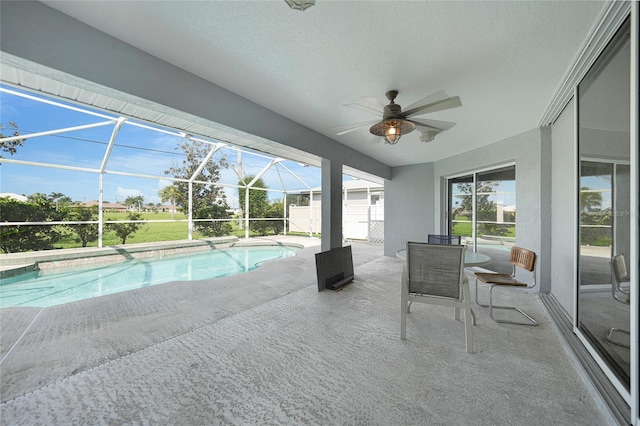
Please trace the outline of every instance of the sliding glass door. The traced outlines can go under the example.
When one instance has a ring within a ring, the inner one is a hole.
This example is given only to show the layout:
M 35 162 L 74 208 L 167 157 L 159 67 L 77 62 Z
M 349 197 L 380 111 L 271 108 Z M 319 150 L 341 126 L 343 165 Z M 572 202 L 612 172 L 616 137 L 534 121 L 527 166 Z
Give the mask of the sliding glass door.
M 486 267 L 500 272 L 511 272 L 511 266 L 508 261 L 509 251 L 515 242 L 516 228 L 515 166 L 511 165 L 497 169 L 478 172 L 472 174 L 449 179 L 448 184 L 448 232 L 454 235 L 461 235 L 468 246 L 475 251 L 489 255 L 492 260 L 492 264 Z
M 635 265 L 629 262 L 630 246 L 630 72 L 630 26 L 628 21 L 618 32 L 578 86 L 578 194 L 578 256 L 577 317 L 578 330 L 605 370 L 609 371 L 628 392 L 630 384 L 630 304 L 628 274 Z M 617 260 L 612 262 L 615 255 Z

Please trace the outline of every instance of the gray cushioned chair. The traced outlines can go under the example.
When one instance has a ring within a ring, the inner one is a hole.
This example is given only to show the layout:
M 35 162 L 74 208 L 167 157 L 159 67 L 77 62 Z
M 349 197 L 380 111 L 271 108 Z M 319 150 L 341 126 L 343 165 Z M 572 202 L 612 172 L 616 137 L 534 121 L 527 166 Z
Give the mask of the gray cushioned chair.
M 466 347 L 468 353 L 473 353 L 472 322 L 473 314 L 471 310 L 469 286 L 464 274 L 464 257 L 466 246 L 462 245 L 453 245 L 431 244 L 420 242 L 406 242 L 406 261 L 403 271 L 401 293 L 401 338 L 406 339 L 406 317 L 410 310 L 411 303 L 414 302 L 446 306 L 455 308 L 455 317 L 459 319 L 459 311 L 461 307 L 464 311 L 464 316 Z

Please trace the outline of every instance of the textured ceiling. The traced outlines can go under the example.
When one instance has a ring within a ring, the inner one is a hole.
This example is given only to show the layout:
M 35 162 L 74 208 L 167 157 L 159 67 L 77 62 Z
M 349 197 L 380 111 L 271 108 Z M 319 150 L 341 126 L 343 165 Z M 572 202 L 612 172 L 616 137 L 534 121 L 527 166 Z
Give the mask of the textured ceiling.
M 434 161 L 500 140 L 536 127 L 555 91 L 604 7 L 605 2 L 567 1 L 451 2 L 427 1 L 340 1 L 318 0 L 315 6 L 303 12 L 291 10 L 283 0 L 261 1 L 201 1 L 43 2 L 66 14 L 353 148 L 390 166 L 396 166 Z M 376 143 L 366 128 L 337 137 L 335 127 L 376 119 L 375 115 L 343 106 L 372 96 L 387 103 L 383 93 L 391 89 L 400 90 L 396 103 L 408 105 L 439 89 L 461 97 L 463 107 L 431 114 L 423 117 L 458 122 L 454 128 L 441 134 L 431 143 L 420 142 L 418 132 L 407 135 L 395 146 Z

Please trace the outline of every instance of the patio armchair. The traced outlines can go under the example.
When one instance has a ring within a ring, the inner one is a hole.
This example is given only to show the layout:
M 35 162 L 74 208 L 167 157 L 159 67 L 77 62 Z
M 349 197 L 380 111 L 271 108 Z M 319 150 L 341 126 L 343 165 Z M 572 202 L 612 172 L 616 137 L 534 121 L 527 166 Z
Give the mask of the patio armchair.
M 613 278 L 611 288 L 613 298 L 618 302 L 629 305 L 630 303 L 630 295 L 629 288 L 625 289 L 622 284 L 631 282 L 628 270 L 626 266 L 625 258 L 623 252 L 611 258 L 610 265 Z M 609 342 L 622 347 L 630 348 L 630 345 L 616 341 L 614 338 L 614 333 L 618 333 L 630 335 L 630 331 L 614 327 L 610 327 L 605 338 Z
M 476 272 L 476 303 L 480 306 L 489 308 L 490 318 L 496 322 L 514 324 L 534 326 L 538 325 L 537 321 L 531 316 L 519 308 L 511 306 L 499 306 L 493 304 L 493 291 L 494 287 L 519 287 L 527 289 L 534 288 L 536 284 L 534 268 L 535 269 L 536 256 L 535 252 L 516 246 L 512 246 L 510 253 L 510 262 L 513 268 L 512 274 L 507 274 L 487 272 Z M 493 313 L 493 309 L 499 309 L 514 310 L 518 312 L 526 318 L 527 322 L 515 321 L 494 318 Z M 478 280 L 490 285 L 489 294 L 489 304 L 482 304 L 478 302 Z M 529 285 L 516 279 L 516 273 L 518 267 L 532 273 L 532 283 Z
M 469 354 L 473 352 L 472 321 L 469 286 L 464 274 L 464 257 L 466 246 L 462 245 L 452 245 L 430 244 L 422 242 L 406 242 L 406 260 L 402 275 L 401 296 L 401 339 L 406 339 L 406 318 L 412 302 L 423 303 L 455 308 L 456 319 L 458 319 L 460 307 L 464 310 L 464 315 L 466 350 Z
M 461 245 L 461 236 L 447 235 L 428 234 L 427 242 L 433 244 L 456 244 Z

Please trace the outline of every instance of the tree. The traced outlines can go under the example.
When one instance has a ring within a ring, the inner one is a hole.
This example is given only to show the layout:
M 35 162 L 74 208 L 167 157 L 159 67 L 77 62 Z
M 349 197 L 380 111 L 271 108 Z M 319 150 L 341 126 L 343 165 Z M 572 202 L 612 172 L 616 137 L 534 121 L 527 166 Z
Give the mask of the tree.
M 594 224 L 600 220 L 598 219 L 592 219 L 592 217 L 596 217 L 602 210 L 602 193 L 598 191 L 594 191 L 587 187 L 583 186 L 580 189 L 580 210 L 583 223 Z
M 497 213 L 497 207 L 493 200 L 489 197 L 494 194 L 500 182 L 487 180 L 477 182 L 476 193 L 476 203 L 475 208 L 476 220 L 479 222 L 491 222 L 489 223 L 478 223 L 478 235 L 481 236 L 485 234 L 492 235 L 507 235 L 509 227 L 496 223 Z M 473 200 L 473 183 L 460 183 L 456 185 L 461 194 L 457 195 L 460 200 L 460 206 L 456 209 L 454 214 L 469 214 L 474 211 Z
M 218 219 L 230 219 L 225 193 L 216 184 L 220 179 L 222 169 L 229 166 L 224 157 L 217 161 L 210 159 L 194 179 L 205 183 L 193 183 L 193 217 L 197 219 L 212 219 L 212 222 L 196 222 L 196 230 L 207 236 L 217 236 L 228 235 L 231 231 L 231 224 L 226 221 L 222 221 Z M 180 179 L 191 179 L 213 147 L 209 144 L 202 142 L 183 139 L 175 150 L 181 150 L 185 157 L 181 163 L 172 166 L 164 173 Z M 177 187 L 177 194 L 175 202 L 184 212 L 189 211 L 189 184 L 185 182 L 174 182 L 173 186 Z
M 270 203 L 267 209 L 265 216 L 269 218 L 275 218 L 268 222 L 269 228 L 273 231 L 275 235 L 279 235 L 284 229 L 284 224 L 282 219 L 281 219 L 284 213 L 284 201 L 281 199 L 276 199 Z
M 178 188 L 173 184 L 166 186 L 158 191 L 160 197 L 162 202 L 171 202 L 171 215 L 173 221 L 175 218 L 175 208 L 176 200 L 178 197 Z
M 55 244 L 65 235 L 59 227 L 51 225 L 16 225 L 0 227 L 0 249 L 6 253 L 44 250 L 53 249 Z M 0 222 L 43 222 L 58 221 L 64 218 L 63 213 L 56 210 L 51 201 L 39 194 L 35 197 L 30 197 L 29 201 L 23 202 L 6 197 L 0 197 Z
M 142 195 L 138 195 L 136 196 L 129 196 L 124 200 L 123 204 L 127 206 L 128 208 L 132 210 L 137 207 L 139 213 L 141 210 L 141 206 L 143 205 L 144 201 L 144 196 Z
M 118 237 L 122 239 L 122 244 L 126 244 L 127 237 L 142 229 L 144 226 L 144 224 L 136 222 L 131 223 L 120 222 L 116 223 L 106 223 L 106 229 L 115 232 Z M 129 212 L 127 216 L 127 220 L 132 221 L 142 220 L 142 215 L 139 213 Z M 115 220 L 113 219 L 107 219 L 110 220 Z
M 27 196 L 28 201 L 36 203 L 43 203 L 51 202 L 49 198 L 46 194 L 37 192 Z
M 310 194 L 288 194 L 287 199 L 290 205 L 292 204 L 298 206 L 309 206 L 310 204 Z
M 259 177 L 249 190 L 249 218 L 261 218 L 266 217 L 266 213 L 269 206 L 267 191 L 252 188 L 267 188 L 263 180 Z M 246 202 L 246 186 L 253 180 L 255 176 L 247 176 L 239 182 L 240 187 L 238 189 L 240 207 L 246 215 L 247 208 L 245 204 Z M 264 221 L 250 221 L 250 229 L 261 235 L 265 234 L 269 224 Z
M 78 224 L 66 225 L 69 229 L 77 234 L 76 242 L 81 242 L 82 247 L 86 247 L 89 242 L 96 241 L 98 238 L 98 224 L 90 223 Z M 69 209 L 68 218 L 71 221 L 96 221 L 98 218 L 98 206 L 86 207 L 80 206 L 76 206 Z
M 0 139 L 10 137 L 15 137 L 20 136 L 18 125 L 14 121 L 9 121 L 6 126 L 0 122 Z M 13 156 L 17 151 L 17 147 L 22 146 L 26 139 L 16 139 L 11 141 L 0 142 L 0 151 L 6 152 Z M 2 158 L 1 154 L 0 158 Z
M 611 242 L 611 232 L 610 227 L 612 223 L 612 212 L 610 208 L 602 209 L 602 193 L 583 186 L 580 191 L 580 204 L 581 244 L 586 245 L 609 245 Z M 582 226 L 584 225 L 592 225 L 590 226 Z
M 59 192 L 51 192 L 53 193 L 49 194 L 48 198 L 54 202 L 56 206 L 56 210 L 59 210 L 61 205 L 66 206 L 72 203 L 72 199 L 64 194 Z

